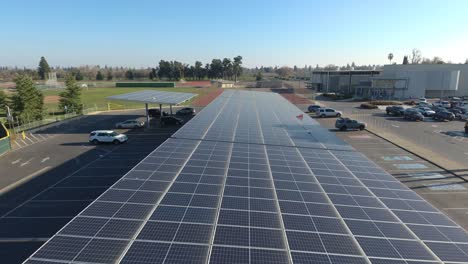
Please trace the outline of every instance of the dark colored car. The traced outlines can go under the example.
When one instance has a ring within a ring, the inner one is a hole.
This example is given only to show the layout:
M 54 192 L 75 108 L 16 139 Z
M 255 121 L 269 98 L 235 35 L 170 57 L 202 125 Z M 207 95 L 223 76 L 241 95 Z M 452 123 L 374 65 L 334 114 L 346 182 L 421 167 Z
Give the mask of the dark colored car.
M 163 126 L 168 125 L 181 125 L 185 122 L 181 119 L 173 116 L 163 116 L 161 120 L 161 123 Z
M 452 121 L 455 119 L 455 115 L 453 113 L 446 111 L 438 111 L 440 112 L 435 112 L 437 113 L 433 116 L 434 120 L 443 121 L 447 121 L 445 120 Z
M 180 109 L 176 113 L 176 115 L 182 115 L 180 116 L 189 115 L 195 115 L 195 109 L 188 107 Z
M 358 120 L 354 120 L 347 118 L 338 118 L 335 123 L 335 127 L 340 130 L 343 131 L 345 131 L 349 129 L 355 129 L 364 130 L 366 126 L 366 124 L 362 122 L 356 121 Z
M 318 109 L 322 107 L 318 105 L 311 105 L 309 106 L 308 107 L 308 112 L 314 112 Z
M 415 109 L 406 109 L 404 113 L 404 119 L 408 120 L 417 121 L 424 121 L 424 117 L 422 113 L 419 111 Z
M 148 109 L 148 113 L 150 117 L 160 117 L 161 115 L 161 114 L 160 110 L 156 108 L 151 108 L 153 109 Z M 169 114 L 167 112 L 163 111 L 163 116 L 168 116 Z
M 391 115 L 400 116 L 404 115 L 404 113 L 405 109 L 401 106 L 388 106 L 387 108 L 386 106 L 386 111 L 387 115 Z

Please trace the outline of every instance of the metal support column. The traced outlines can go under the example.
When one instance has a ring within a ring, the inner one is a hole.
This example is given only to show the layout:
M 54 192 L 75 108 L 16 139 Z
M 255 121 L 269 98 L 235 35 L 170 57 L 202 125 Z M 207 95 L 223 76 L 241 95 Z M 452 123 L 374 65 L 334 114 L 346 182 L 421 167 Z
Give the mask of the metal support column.
M 146 120 L 146 124 L 147 128 L 150 128 L 150 119 L 149 114 L 148 103 L 145 103 L 145 108 Z
M 160 116 L 160 125 L 162 126 L 163 111 L 162 110 L 162 104 L 159 104 Z
M 172 108 L 172 103 L 170 106 L 170 115 L 174 114 L 173 113 Z

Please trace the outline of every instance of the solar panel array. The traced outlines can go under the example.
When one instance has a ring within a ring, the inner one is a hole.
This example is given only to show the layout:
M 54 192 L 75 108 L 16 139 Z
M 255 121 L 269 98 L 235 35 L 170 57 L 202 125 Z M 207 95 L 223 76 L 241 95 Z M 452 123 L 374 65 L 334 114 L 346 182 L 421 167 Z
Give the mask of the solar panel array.
M 468 263 L 468 236 L 466 231 L 375 164 L 327 131 L 306 115 L 301 122 L 297 117 L 301 111 L 277 94 L 255 92 L 226 91 L 140 163 L 69 223 L 28 259 L 25 263 L 259 263 L 378 263 L 385 264 Z
M 137 102 L 157 104 L 169 104 L 173 105 L 180 104 L 191 99 L 196 96 L 196 94 L 190 93 L 171 92 L 150 90 L 139 91 L 135 92 L 111 96 L 107 99 L 115 100 L 119 100 Z

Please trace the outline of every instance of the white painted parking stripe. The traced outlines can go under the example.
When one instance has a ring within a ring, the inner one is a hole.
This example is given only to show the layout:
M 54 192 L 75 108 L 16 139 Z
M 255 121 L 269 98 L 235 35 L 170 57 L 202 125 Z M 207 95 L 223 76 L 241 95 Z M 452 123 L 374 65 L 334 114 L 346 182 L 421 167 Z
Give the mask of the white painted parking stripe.
M 42 158 L 41 163 L 45 163 L 44 162 L 50 159 L 50 157 L 47 157 L 43 159 Z
M 11 163 L 11 164 L 15 164 L 21 161 L 21 159 L 18 159 L 12 162 Z
M 33 140 L 28 137 L 26 137 L 24 138 L 28 140 L 32 143 L 35 143 Z
M 28 160 L 27 161 L 20 164 L 20 167 L 22 167 L 30 163 L 30 161 L 31 161 L 35 158 L 32 158 Z
M 400 126 L 393 124 L 390 125 L 397 128 L 399 128 Z

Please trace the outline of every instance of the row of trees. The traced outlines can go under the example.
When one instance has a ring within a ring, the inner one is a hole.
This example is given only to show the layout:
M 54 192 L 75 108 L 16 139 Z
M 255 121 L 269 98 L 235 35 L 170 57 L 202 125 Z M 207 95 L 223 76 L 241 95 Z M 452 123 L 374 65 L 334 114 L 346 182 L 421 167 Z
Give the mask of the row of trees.
M 19 120 L 22 123 L 30 122 L 40 120 L 42 120 L 44 115 L 44 97 L 42 93 L 35 85 L 32 78 L 27 75 L 23 74 L 17 76 L 14 80 L 16 87 L 14 92 L 11 96 L 7 96 L 4 91 L 0 91 L 0 107 L 4 108 L 8 106 L 11 110 L 11 113 L 15 120 Z M 73 112 L 80 113 L 82 110 L 81 95 L 81 89 L 76 80 L 74 75 L 68 74 L 66 77 L 66 88 L 60 95 L 59 104 L 59 108 L 66 112 Z
M 420 50 L 416 48 L 412 50 L 411 55 L 404 55 L 402 64 L 439 64 L 452 63 L 449 61 L 445 62 L 441 57 L 435 56 L 432 59 L 430 58 L 423 57 L 421 52 Z M 391 64 L 394 57 L 393 53 L 389 53 L 387 57 Z M 468 64 L 468 59 L 466 59 L 465 64 Z
M 177 81 L 183 79 L 201 80 L 206 78 L 215 79 L 228 79 L 237 81 L 237 79 L 241 74 L 243 70 L 242 65 L 242 56 L 235 56 L 232 60 L 228 58 L 220 59 L 213 59 L 211 63 L 207 63 L 204 67 L 202 61 L 196 61 L 194 65 L 185 64 L 177 61 L 169 61 L 161 60 L 157 68 L 153 68 L 150 73 L 150 78 L 153 79 L 157 78 Z

